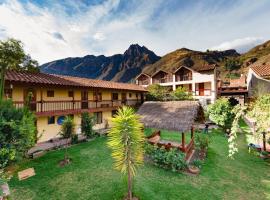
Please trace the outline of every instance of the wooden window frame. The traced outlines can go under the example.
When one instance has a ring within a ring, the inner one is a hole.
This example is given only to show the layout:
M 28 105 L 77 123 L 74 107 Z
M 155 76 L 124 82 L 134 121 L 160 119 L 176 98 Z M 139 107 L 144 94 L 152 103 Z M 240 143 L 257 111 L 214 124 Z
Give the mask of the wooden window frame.
M 68 90 L 68 97 L 73 98 L 74 98 L 74 91 L 70 90 L 69 92 Z
M 47 124 L 50 125 L 55 124 L 55 116 L 49 116 L 48 119 Z M 53 121 L 50 121 L 51 120 Z
M 47 90 L 47 97 L 54 97 L 55 95 L 55 91 L 53 90 Z
M 103 123 L 103 113 L 102 112 L 96 112 L 94 114 L 96 119 L 95 120 L 96 120 L 96 124 L 102 124 Z M 100 114 L 100 118 L 98 116 Z M 100 120 L 99 120 L 100 119 Z
M 119 94 L 117 93 L 112 93 L 112 100 L 117 100 L 115 101 L 119 100 Z M 115 94 L 117 97 L 118 98 L 115 98 Z

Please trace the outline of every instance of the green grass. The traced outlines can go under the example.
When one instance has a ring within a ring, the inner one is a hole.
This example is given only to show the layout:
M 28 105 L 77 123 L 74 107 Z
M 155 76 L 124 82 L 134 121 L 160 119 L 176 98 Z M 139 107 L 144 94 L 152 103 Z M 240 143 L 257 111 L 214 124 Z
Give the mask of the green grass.
M 238 139 L 239 152 L 233 161 L 227 157 L 228 150 L 227 145 L 227 141 L 223 134 L 219 131 L 214 131 L 206 162 L 203 166 L 200 176 L 190 176 L 164 170 L 147 163 L 139 169 L 135 179 L 134 192 L 141 200 L 171 200 L 186 199 L 199 200 L 226 199 L 230 200 L 243 199 L 254 199 L 259 200 L 270 199 L 270 168 L 269 163 L 261 160 L 253 155 L 248 154 L 245 141 L 245 134 L 240 134 Z M 15 175 L 10 183 L 12 191 L 12 199 L 19 200 L 56 200 L 60 199 L 71 200 L 94 199 L 107 200 L 121 199 L 126 191 L 125 180 L 120 173 L 112 168 L 113 161 L 110 156 L 110 151 L 106 146 L 106 138 L 98 138 L 94 141 L 73 146 L 69 149 L 69 153 L 72 159 L 72 164 L 63 168 L 59 167 L 57 163 L 63 158 L 64 154 L 63 150 L 51 152 L 40 158 L 20 164 L 19 168 L 24 169 L 30 167 L 34 167 L 37 175 L 23 181 L 19 181 Z

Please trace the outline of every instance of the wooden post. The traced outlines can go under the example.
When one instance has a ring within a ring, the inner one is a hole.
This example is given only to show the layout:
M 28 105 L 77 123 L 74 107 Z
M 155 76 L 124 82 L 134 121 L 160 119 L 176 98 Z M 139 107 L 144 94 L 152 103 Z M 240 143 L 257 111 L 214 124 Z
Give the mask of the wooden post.
M 261 133 L 263 134 L 263 150 L 266 151 L 266 133 L 265 132 Z
M 41 112 L 43 112 L 43 91 L 41 87 L 40 91 L 41 103 Z
M 185 134 L 186 133 L 182 132 L 182 148 L 185 153 Z
M 192 125 L 191 130 L 191 140 L 194 136 L 194 129 Z

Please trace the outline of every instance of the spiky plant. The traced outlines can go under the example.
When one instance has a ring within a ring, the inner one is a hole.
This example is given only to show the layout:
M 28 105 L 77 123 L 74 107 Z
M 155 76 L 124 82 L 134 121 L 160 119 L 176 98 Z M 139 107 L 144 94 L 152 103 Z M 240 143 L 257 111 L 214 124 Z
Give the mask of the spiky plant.
M 132 200 L 132 180 L 135 175 L 136 170 L 137 166 L 143 164 L 143 153 L 144 135 L 142 131 L 143 124 L 139 121 L 139 117 L 132 108 L 124 106 L 124 107 L 120 108 L 114 118 L 112 118 L 112 127 L 109 132 L 108 137 L 109 137 L 108 141 L 108 145 L 112 150 L 112 156 L 115 162 L 114 163 L 115 169 L 120 171 L 128 177 L 128 198 L 126 199 Z

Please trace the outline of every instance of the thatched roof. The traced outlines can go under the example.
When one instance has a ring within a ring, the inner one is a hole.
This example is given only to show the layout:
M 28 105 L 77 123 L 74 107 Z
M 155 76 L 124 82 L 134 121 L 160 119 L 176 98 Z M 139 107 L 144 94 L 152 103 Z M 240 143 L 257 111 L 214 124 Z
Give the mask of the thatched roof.
M 189 131 L 194 122 L 194 121 L 197 116 L 199 105 L 198 101 L 171 101 L 167 102 L 146 102 L 139 108 L 138 113 L 141 117 L 141 121 L 144 123 L 145 127 L 169 130 L 183 132 Z

